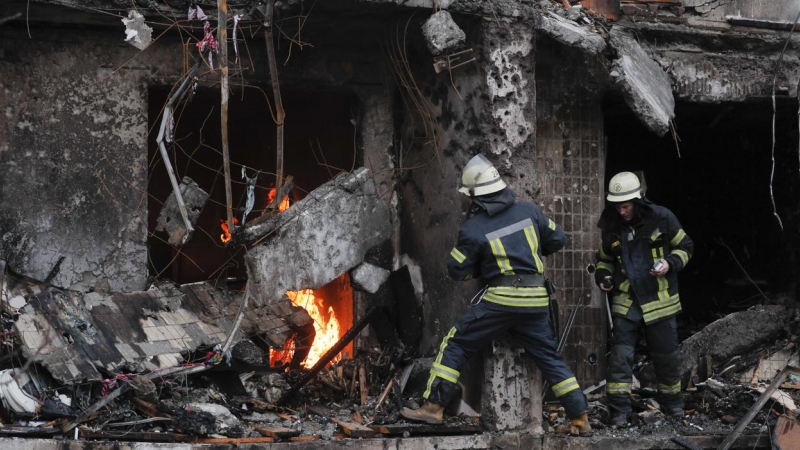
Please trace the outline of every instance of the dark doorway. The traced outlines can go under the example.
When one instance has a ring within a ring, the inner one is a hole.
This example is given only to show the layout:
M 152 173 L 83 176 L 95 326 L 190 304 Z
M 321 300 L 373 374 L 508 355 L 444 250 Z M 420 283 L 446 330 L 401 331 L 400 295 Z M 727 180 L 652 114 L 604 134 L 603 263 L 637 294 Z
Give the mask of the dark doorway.
M 707 322 L 723 314 L 746 308 L 756 303 L 779 302 L 796 295 L 796 276 L 800 270 L 798 263 L 798 196 L 799 192 L 797 110 L 796 102 L 785 101 L 779 106 L 777 115 L 776 168 L 772 185 L 777 211 L 783 223 L 782 231 L 773 212 L 770 189 L 772 132 L 772 107 L 767 101 L 730 104 L 677 104 L 675 122 L 679 143 L 670 134 L 660 139 L 647 130 L 620 99 L 612 99 L 604 106 L 607 141 L 606 181 L 620 170 L 642 171 L 646 180 L 648 197 L 653 201 L 672 210 L 695 243 L 694 257 L 680 276 L 683 317 L 691 322 Z
M 160 114 L 169 94 L 170 87 L 152 87 L 149 92 L 149 148 L 148 219 L 149 271 L 151 276 L 183 283 L 222 278 L 241 278 L 246 275 L 242 262 L 244 249 L 227 247 L 221 242 L 220 220 L 226 217 L 226 203 L 220 129 L 220 95 L 218 90 L 198 89 L 187 103 L 178 105 L 175 110 L 174 144 L 168 147 L 173 166 L 179 179 L 188 176 L 211 196 L 200 214 L 192 239 L 179 250 L 167 244 L 167 233 L 154 231 L 161 206 L 171 192 L 172 188 L 155 140 L 161 119 Z M 281 93 L 286 112 L 284 154 L 284 175 L 293 175 L 295 188 L 291 201 L 298 201 L 311 191 L 344 170 L 349 171 L 357 164 L 355 149 L 356 140 L 354 123 L 358 118 L 358 100 L 352 93 L 332 91 L 287 90 Z M 247 187 L 242 177 L 242 169 L 245 165 L 248 178 L 258 175 L 254 208 L 246 220 L 258 217 L 266 206 L 269 191 L 275 185 L 276 131 L 264 90 L 257 88 L 235 88 L 230 94 L 228 128 L 234 214 L 241 220 L 246 201 Z

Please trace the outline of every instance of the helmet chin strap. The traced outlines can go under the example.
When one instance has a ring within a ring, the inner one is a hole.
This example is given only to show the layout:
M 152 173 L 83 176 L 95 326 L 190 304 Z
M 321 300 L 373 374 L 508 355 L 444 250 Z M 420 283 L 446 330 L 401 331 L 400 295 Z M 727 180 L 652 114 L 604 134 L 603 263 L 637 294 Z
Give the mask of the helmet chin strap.
M 470 197 L 474 197 L 475 195 L 474 193 L 476 185 L 478 184 L 478 180 L 479 178 L 482 174 L 482 172 L 478 172 L 475 177 L 473 183 L 469 190 L 470 194 Z

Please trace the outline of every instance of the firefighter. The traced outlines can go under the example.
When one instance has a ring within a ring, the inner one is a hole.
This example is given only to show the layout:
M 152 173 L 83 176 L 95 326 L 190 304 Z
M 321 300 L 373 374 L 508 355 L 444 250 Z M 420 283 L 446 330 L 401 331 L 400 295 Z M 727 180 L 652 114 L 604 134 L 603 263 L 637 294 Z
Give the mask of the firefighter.
M 658 381 L 658 401 L 663 411 L 671 417 L 679 418 L 684 416 L 683 404 L 680 394 L 680 356 L 676 326 L 676 316 L 681 310 L 677 274 L 685 267 L 692 255 L 693 243 L 671 211 L 653 203 L 643 196 L 640 180 L 635 173 L 621 171 L 610 180 L 607 197 L 608 203 L 598 223 L 601 233 L 601 244 L 596 256 L 595 280 L 600 289 L 611 296 L 610 308 L 613 318 L 612 345 L 607 368 L 607 399 L 610 412 L 609 425 L 620 426 L 626 423 L 632 412 L 630 397 L 635 346 L 640 328 L 644 329 L 650 356 L 654 364 Z
M 532 357 L 571 419 L 570 424 L 560 427 L 559 432 L 590 437 L 591 429 L 586 415 L 587 401 L 575 377 L 557 351 L 557 344 L 549 320 L 549 297 L 545 287 L 543 257 L 560 250 L 567 242 L 562 228 L 544 215 L 537 205 L 527 202 L 514 202 L 517 194 L 504 183 L 498 172 L 484 156 L 478 154 L 464 167 L 460 192 L 470 197 L 471 203 L 467 222 L 460 228 L 456 247 L 451 250 L 447 263 L 448 272 L 451 278 L 464 281 L 479 277 L 488 285 L 482 296 L 477 296 L 470 310 L 460 318 L 443 339 L 437 356 L 431 368 L 423 406 L 416 410 L 402 408 L 401 415 L 407 419 L 441 424 L 444 409 L 456 390 L 460 369 L 468 359 L 493 339 L 506 332 L 518 341 Z

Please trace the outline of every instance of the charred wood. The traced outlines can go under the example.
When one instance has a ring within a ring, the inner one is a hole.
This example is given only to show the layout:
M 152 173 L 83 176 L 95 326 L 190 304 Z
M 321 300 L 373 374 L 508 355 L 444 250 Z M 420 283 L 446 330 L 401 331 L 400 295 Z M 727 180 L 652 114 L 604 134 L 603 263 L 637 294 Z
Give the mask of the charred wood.
M 282 405 L 298 392 L 300 388 L 304 386 L 310 381 L 337 355 L 341 352 L 350 341 L 354 339 L 357 334 L 369 323 L 372 316 L 377 309 L 375 306 L 372 306 L 360 320 L 354 324 L 352 328 L 345 333 L 340 340 L 323 355 L 320 359 L 300 381 L 296 384 L 279 399 L 278 405 Z

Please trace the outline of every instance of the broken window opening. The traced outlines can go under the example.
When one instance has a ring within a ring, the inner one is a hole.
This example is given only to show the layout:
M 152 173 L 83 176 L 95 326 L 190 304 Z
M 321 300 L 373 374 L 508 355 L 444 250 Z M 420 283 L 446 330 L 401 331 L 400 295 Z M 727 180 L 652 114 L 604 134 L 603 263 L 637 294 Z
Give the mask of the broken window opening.
M 794 100 L 780 102 L 777 117 L 776 170 L 773 185 L 775 201 L 786 231 L 781 232 L 773 213 L 770 200 L 771 142 L 772 111 L 769 102 L 718 104 L 677 103 L 675 124 L 680 142 L 680 158 L 673 137 L 669 134 L 660 138 L 649 132 L 619 99 L 611 99 L 605 103 L 605 131 L 608 139 L 605 181 L 621 170 L 643 171 L 646 179 L 647 197 L 673 211 L 695 244 L 694 257 L 680 276 L 681 299 L 684 322 L 704 324 L 730 312 L 746 309 L 754 304 L 781 303 L 797 297 L 798 254 L 797 245 L 800 238 L 796 225 L 800 215 L 797 193 L 800 189 L 797 154 L 798 133 L 796 120 L 797 106 Z
M 226 217 L 219 121 L 215 119 L 219 113 L 219 90 L 198 89 L 189 102 L 177 105 L 175 113 L 174 143 L 169 149 L 179 179 L 189 177 L 211 196 L 197 219 L 198 232 L 180 251 L 168 245 L 166 233 L 155 231 L 159 212 L 171 189 L 155 143 L 155 136 L 150 136 L 149 147 L 148 222 L 149 272 L 152 277 L 185 283 L 224 278 L 245 279 L 242 248 L 226 248 L 219 237 L 224 234 L 218 219 Z M 350 171 L 358 160 L 355 154 L 355 128 L 351 122 L 357 114 L 358 102 L 353 94 L 345 92 L 299 90 L 286 90 L 284 103 L 287 114 L 285 145 L 285 173 L 294 177 L 293 202 L 301 199 L 309 192 L 343 171 Z M 230 100 L 229 127 L 233 180 L 234 215 L 241 221 L 247 200 L 247 183 L 241 177 L 242 164 L 246 166 L 248 178 L 258 175 L 255 188 L 255 204 L 247 219 L 258 217 L 267 205 L 269 192 L 275 182 L 275 129 L 265 97 L 256 89 L 233 92 Z M 151 87 L 149 94 L 149 123 L 151 130 L 168 96 L 169 87 Z
M 247 280 L 243 261 L 245 250 L 241 245 L 224 245 L 231 238 L 227 229 L 225 188 L 222 174 L 221 131 L 219 124 L 219 90 L 198 89 L 189 101 L 177 104 L 175 110 L 174 143 L 168 148 L 178 179 L 190 179 L 210 195 L 197 219 L 193 238 L 179 249 L 169 245 L 167 234 L 156 227 L 163 203 L 172 191 L 163 162 L 159 158 L 155 137 L 151 136 L 149 144 L 148 225 L 149 272 L 151 277 L 183 284 L 209 280 L 224 280 L 230 288 L 241 289 Z M 358 102 L 354 94 L 344 92 L 287 89 L 283 94 L 286 111 L 284 173 L 293 177 L 294 188 L 278 209 L 283 210 L 343 171 L 351 171 L 359 161 L 355 146 L 357 135 L 352 121 L 357 118 Z M 229 101 L 229 132 L 234 216 L 239 224 L 260 217 L 275 195 L 275 155 L 276 129 L 269 109 L 271 104 L 258 89 L 234 90 Z M 314 291 L 286 292 L 291 297 L 297 297 L 298 305 L 308 310 L 314 331 L 305 335 L 309 343 L 302 366 L 310 366 L 353 325 L 353 298 L 347 274 Z M 149 123 L 151 127 L 160 121 L 160 112 L 169 95 L 170 87 L 154 86 L 149 91 Z M 242 165 L 248 178 L 256 177 L 252 210 L 243 220 L 248 201 L 248 183 L 242 176 Z M 283 347 L 294 347 L 294 339 L 302 333 L 294 333 Z M 351 343 L 342 353 L 354 355 Z M 291 362 L 294 351 L 290 351 L 286 363 Z

